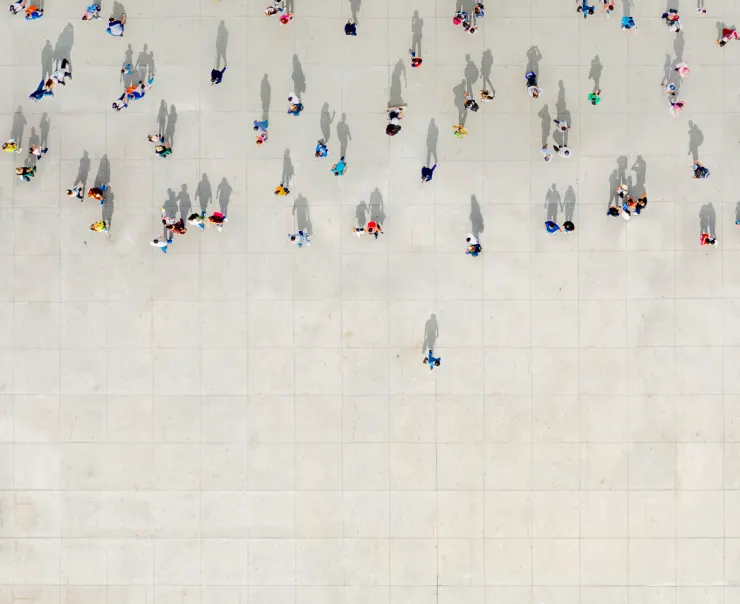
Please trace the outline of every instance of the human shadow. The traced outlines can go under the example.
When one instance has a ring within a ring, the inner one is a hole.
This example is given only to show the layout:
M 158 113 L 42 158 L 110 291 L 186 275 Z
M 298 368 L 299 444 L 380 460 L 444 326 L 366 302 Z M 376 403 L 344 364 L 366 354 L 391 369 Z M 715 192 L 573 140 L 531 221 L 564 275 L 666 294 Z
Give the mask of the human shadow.
M 671 77 L 672 71 L 672 64 L 673 62 L 671 54 L 666 54 L 663 69 L 664 67 L 664 73 L 663 84 L 669 82 Z
M 473 15 L 473 4 L 474 0 L 456 0 L 456 11 L 464 11 L 469 15 Z
M 48 147 L 49 134 L 50 130 L 50 121 L 48 113 L 43 113 L 41 119 L 39 128 L 40 132 L 40 139 L 39 143 L 42 148 Z
M 550 221 L 557 222 L 558 211 L 561 200 L 560 192 L 559 194 L 555 182 L 547 192 L 544 206 L 546 210 L 546 221 Z
M 336 112 L 334 110 L 330 115 L 329 110 L 329 104 L 325 102 L 322 107 L 320 118 L 320 127 L 322 135 L 322 138 L 325 143 L 328 143 L 330 137 L 331 131 L 331 126 L 336 116 Z
M 495 96 L 495 90 L 491 80 L 491 75 L 493 63 L 493 57 L 490 49 L 486 49 L 482 55 L 480 72 L 481 82 L 481 86 Z
M 681 31 L 677 32 L 673 43 L 673 47 L 676 58 L 676 62 L 679 63 L 683 62 L 683 56 L 685 45 L 684 33 L 681 29 Z
M 105 202 L 102 207 L 102 220 L 108 223 L 109 233 L 113 224 L 113 220 L 115 209 L 115 194 L 113 189 L 109 184 L 105 191 Z
M 689 121 L 689 149 L 688 153 L 692 156 L 692 161 L 698 161 L 699 155 L 699 147 L 703 144 L 704 138 L 703 132 L 701 130 L 693 121 Z
M 302 66 L 297 54 L 293 54 L 293 66 L 292 75 L 293 87 L 295 94 L 301 97 L 306 89 L 306 79 L 303 71 Z
M 430 318 L 426 320 L 424 330 L 424 337 L 422 347 L 422 351 L 425 352 L 429 350 L 434 350 L 439 334 L 439 329 L 436 314 L 431 314 Z
M 177 218 L 178 209 L 177 196 L 172 188 L 167 188 L 167 194 L 168 196 L 162 206 L 168 218 L 173 219 Z
M 458 124 L 464 125 L 466 120 L 465 99 L 465 95 L 467 88 L 467 84 L 464 78 L 460 83 L 452 89 L 454 97 L 454 103 L 458 113 Z
M 134 66 L 132 45 L 129 42 L 125 55 L 124 60 L 122 64 L 121 79 L 124 85 L 124 88 L 127 88 L 139 81 L 142 80 L 139 75 Z M 127 66 L 130 66 L 130 74 L 126 74 L 125 70 Z
M 422 56 L 421 49 L 424 20 L 419 15 L 419 11 L 414 11 L 412 18 L 412 27 L 411 25 L 412 34 L 411 51 L 415 53 L 415 56 L 420 57 Z
M 171 105 L 167 118 L 167 122 L 164 134 L 165 141 L 170 147 L 174 147 L 174 138 L 178 116 L 177 111 L 175 105 Z
M 566 191 L 564 195 L 563 201 L 561 207 L 564 211 L 564 221 L 573 221 L 576 203 L 576 197 L 575 192 L 572 186 L 569 186 Z
M 292 212 L 296 221 L 297 229 L 306 232 L 311 233 L 313 232 L 310 214 L 310 209 L 306 198 L 300 193 L 296 198 L 293 205 Z
M 471 208 L 470 213 L 471 230 L 474 237 L 478 238 L 485 229 L 484 220 L 479 203 L 475 195 L 472 194 L 470 204 Z
M 740 224 L 740 200 L 738 203 L 737 201 L 735 213 L 736 224 Z
M 635 177 L 636 181 L 634 187 L 634 192 L 638 197 L 646 194 L 646 163 L 642 156 L 638 155 L 632 169 L 635 173 Z
M 367 221 L 367 214 L 369 210 L 368 206 L 365 201 L 361 201 L 356 207 L 356 211 L 355 215 L 357 222 L 357 227 L 362 228 L 366 225 Z
M 35 127 L 31 127 L 31 131 L 29 137 L 28 144 L 30 149 L 31 147 L 40 145 L 40 138 L 36 131 Z M 32 166 L 33 165 L 36 165 L 37 159 L 36 155 L 32 155 L 28 158 Z
M 700 234 L 708 233 L 711 237 L 716 238 L 716 213 L 712 203 L 707 203 L 701 207 L 699 215 L 700 221 Z
M 187 189 L 187 184 L 182 184 L 181 189 L 177 196 L 177 200 L 179 208 L 180 215 L 185 221 L 192 211 L 192 203 L 190 195 Z
M 473 86 L 477 81 L 479 76 L 479 72 L 477 66 L 472 60 L 470 54 L 466 54 L 466 64 L 464 72 L 464 75 L 466 83 L 466 92 L 473 97 L 474 93 Z
M 348 142 L 352 139 L 349 127 L 346 121 L 346 115 L 344 112 L 342 115 L 341 121 L 336 124 L 337 136 L 340 143 L 340 157 L 343 157 L 347 155 Z M 328 142 L 328 138 L 324 138 L 324 142 Z M 323 123 L 322 125 L 322 135 L 323 133 Z M 332 114 L 332 120 L 335 118 Z M 322 120 L 323 118 L 323 112 L 322 114 Z
M 142 81 L 146 82 L 154 75 L 155 71 L 154 56 L 153 51 L 148 51 L 148 44 L 144 44 L 142 51 L 140 52 L 135 65 L 132 70 L 132 84 Z
M 53 71 L 54 49 L 51 44 L 50 40 L 47 39 L 44 47 L 41 53 L 41 58 L 42 78 L 45 82 L 50 77 Z
M 538 47 L 533 45 L 529 49 L 527 52 L 527 72 L 533 72 L 537 74 L 539 73 L 539 64 L 542 56 Z
M 613 205 L 617 205 L 617 197 L 616 188 L 620 185 L 619 173 L 618 169 L 614 169 L 610 175 L 609 180 L 609 200 L 607 208 Z
M 294 8 L 294 0 L 285 0 L 285 8 L 286 12 L 291 13 L 293 13 L 295 9 Z
M 81 185 L 83 189 L 87 189 L 87 183 L 91 167 L 91 161 L 88 152 L 84 151 L 79 163 L 78 170 L 73 186 Z
M 351 15 L 352 20 L 356 23 L 358 22 L 358 14 L 360 10 L 361 6 L 361 0 L 349 0 Z
M 627 16 L 631 16 L 632 15 L 631 11 L 633 7 L 633 3 L 632 0 L 622 0 L 623 8 L 623 15 Z
M 107 157 L 107 154 L 104 154 L 101 158 L 98 170 L 94 182 L 94 186 L 100 188 L 105 185 L 107 187 L 110 183 L 111 178 L 111 174 L 110 163 Z
M 73 71 L 71 53 L 74 42 L 74 26 L 69 22 L 63 29 L 58 38 L 54 47 L 53 57 L 55 65 L 58 67 L 65 58 L 68 62 L 68 70 L 71 74 Z
M 426 142 L 426 164 L 427 166 L 431 165 L 431 159 L 433 156 L 435 165 L 438 161 L 438 154 L 437 150 L 438 146 L 439 130 L 434 118 L 431 118 L 428 127 Z
M 228 42 L 228 31 L 225 26 L 225 22 L 222 20 L 219 24 L 217 32 L 216 47 L 216 69 L 220 71 L 222 62 L 225 67 L 227 64 L 227 58 L 226 54 Z
M 388 106 L 391 107 L 405 105 L 401 90 L 401 78 L 403 75 L 405 86 L 409 83 L 407 81 L 406 68 L 403 60 L 399 59 L 395 65 L 391 77 L 391 82 Z
M 370 195 L 368 207 L 370 220 L 382 225 L 385 223 L 386 215 L 384 211 L 384 204 L 382 195 L 377 187 Z
M 621 156 L 617 158 L 617 175 L 618 179 L 617 184 L 615 187 L 626 182 L 626 174 L 628 159 L 626 156 Z
M 166 131 L 168 112 L 168 107 L 166 101 L 162 100 L 160 104 L 157 117 L 158 133 L 162 136 L 164 136 Z
M 558 99 L 556 103 L 556 112 L 557 120 L 566 122 L 571 126 L 571 113 L 567 108 L 566 93 L 563 81 L 559 80 L 559 86 Z M 562 132 L 556 129 L 554 136 L 554 138 L 558 144 L 568 146 L 569 130 Z
M 233 190 L 227 179 L 223 177 L 216 190 L 216 198 L 219 204 L 219 210 L 225 217 L 227 214 L 231 195 Z
M 262 120 L 267 120 L 269 116 L 269 113 L 271 101 L 271 86 L 268 78 L 268 74 L 264 73 L 261 85 L 261 91 L 260 91 L 262 111 Z
M 294 167 L 291 158 L 289 149 L 285 149 L 283 159 L 282 173 L 280 181 L 286 188 L 289 188 L 292 179 L 294 175 Z
M 111 16 L 115 19 L 119 19 L 126 13 L 124 6 L 118 0 L 114 0 L 112 12 Z
M 212 188 L 207 173 L 203 173 L 202 178 L 196 189 L 195 196 L 195 200 L 199 202 L 201 213 L 205 213 L 212 200 Z
M 601 78 L 603 70 L 603 66 L 600 60 L 600 58 L 598 54 L 592 59 L 588 78 L 594 81 L 593 91 L 599 90 L 601 87 Z
M 552 125 L 552 119 L 549 110 L 548 105 L 544 104 L 540 110 L 537 115 L 541 118 L 541 143 L 543 148 L 547 144 L 549 137 L 550 132 Z
M 13 119 L 10 138 L 14 140 L 21 146 L 25 128 L 27 121 L 23 114 L 23 110 L 22 106 L 18 106 L 18 107 L 13 115 Z

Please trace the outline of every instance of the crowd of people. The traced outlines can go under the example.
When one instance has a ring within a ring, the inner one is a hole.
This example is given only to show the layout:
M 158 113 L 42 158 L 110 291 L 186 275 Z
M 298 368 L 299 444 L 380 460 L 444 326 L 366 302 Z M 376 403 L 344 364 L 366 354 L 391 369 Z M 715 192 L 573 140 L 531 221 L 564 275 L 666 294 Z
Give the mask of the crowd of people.
M 228 219 L 224 213 L 216 212 L 206 218 L 206 212 L 194 213 L 177 219 L 162 208 L 163 234 L 149 242 L 165 254 L 175 235 L 184 235 L 190 226 L 204 232 L 207 224 L 221 230 Z M 143 99 L 153 86 L 155 75 L 153 68 L 143 76 L 129 63 L 125 63 L 120 72 L 127 82 L 122 93 L 112 104 L 113 111 L 122 112 L 133 101 Z M 648 200 L 644 192 L 635 199 L 627 184 L 619 184 L 608 207 L 607 215 L 628 220 L 645 210 Z M 33 102 L 54 96 L 58 86 L 65 87 L 72 76 L 68 58 L 63 58 L 50 76 L 43 79 L 29 97 Z M 559 136 L 551 151 L 545 139 L 540 152 L 545 162 L 553 161 L 554 154 L 566 160 L 575 153 L 567 144 L 567 134 L 572 125 L 563 119 L 554 119 L 554 132 Z M 460 9 L 453 13 L 452 24 L 467 33 L 475 34 L 486 11 L 482 2 L 477 1 L 470 13 Z M 14 170 L 23 182 L 30 182 L 36 174 L 38 161 L 49 151 L 46 147 L 31 145 L 25 162 Z M 387 116 L 386 135 L 394 137 L 401 133 L 406 106 L 402 104 L 389 105 L 386 111 Z M 67 196 L 84 201 L 85 197 L 97 200 L 103 206 L 106 202 L 107 184 L 84 189 L 79 185 L 67 190 Z M 671 114 L 678 118 L 686 103 L 678 98 L 679 88 L 675 79 L 666 79 L 661 84 L 668 101 Z M 26 0 L 17 0 L 8 7 L 12 15 L 24 14 L 27 20 L 41 19 L 45 11 Z M 480 104 L 494 101 L 494 93 L 484 87 L 477 100 L 469 89 L 464 95 L 463 113 L 480 111 Z M 277 18 L 282 26 L 291 23 L 295 15 L 280 0 L 274 0 L 265 9 L 265 16 Z M 157 156 L 164 159 L 173 154 L 172 145 L 161 131 L 147 136 Z M 526 93 L 533 99 L 539 99 L 544 92 L 538 85 L 537 67 L 530 65 L 525 72 Z M 352 229 L 358 237 L 367 234 L 377 239 L 385 232 L 378 220 L 372 220 Z M 676 34 L 683 31 L 678 8 L 668 8 L 661 16 L 670 31 Z M 122 37 L 125 31 L 126 14 L 109 17 L 105 31 L 113 37 Z M 266 116 L 253 122 L 257 146 L 268 142 L 269 121 Z M 544 222 L 546 233 L 573 233 L 576 225 L 571 220 L 565 221 L 561 227 L 553 219 Z M 288 235 L 288 241 L 300 247 L 311 246 L 311 234 L 304 228 Z M 289 115 L 300 117 L 305 107 L 298 94 L 292 93 L 287 98 Z M 483 249 L 478 237 L 471 233 L 467 235 L 465 253 L 478 258 Z M 723 27 L 717 43 L 721 48 L 739 37 L 735 27 Z M 89 4 L 82 15 L 83 22 L 100 20 L 101 4 Z M 578 0 L 576 10 L 584 19 L 595 14 L 597 8 L 584 0 Z M 212 85 L 222 84 L 227 67 L 218 63 L 209 76 Z M 686 61 L 678 60 L 672 68 L 680 82 L 691 72 Z M 692 167 L 694 179 L 706 179 L 712 173 L 696 159 Z M 331 174 L 343 176 L 349 168 L 343 154 L 331 167 Z M 344 35 L 355 37 L 360 34 L 356 18 L 350 18 L 344 25 Z M 110 220 L 102 219 L 90 225 L 90 230 L 110 235 Z M 18 154 L 22 152 L 21 141 L 11 139 L 2 145 L 2 151 Z M 437 163 L 421 168 L 421 182 L 427 183 L 431 181 L 437 168 Z M 620 28 L 637 33 L 637 25 L 632 15 L 623 15 Z M 316 143 L 315 158 L 326 158 L 329 152 L 327 141 L 323 138 Z M 419 48 L 409 50 L 411 68 L 420 68 L 423 63 Z M 600 105 L 602 90 L 595 86 L 586 99 L 593 106 Z M 460 123 L 452 125 L 453 134 L 460 140 L 468 134 L 462 118 Z M 599 13 L 608 19 L 614 10 L 613 0 L 604 0 Z M 709 233 L 702 233 L 700 244 L 717 245 L 716 237 Z M 278 197 L 291 194 L 286 183 L 279 183 L 274 192 Z M 430 351 L 424 361 L 431 369 L 440 364 Z M 701 0 L 696 12 L 703 14 L 707 12 Z

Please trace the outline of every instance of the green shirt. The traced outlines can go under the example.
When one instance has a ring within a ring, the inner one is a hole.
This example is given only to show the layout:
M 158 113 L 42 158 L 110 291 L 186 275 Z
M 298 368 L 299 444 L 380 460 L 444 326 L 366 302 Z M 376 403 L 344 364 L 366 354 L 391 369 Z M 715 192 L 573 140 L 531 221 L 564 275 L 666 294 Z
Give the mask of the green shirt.
M 592 104 L 597 105 L 600 103 L 600 96 L 593 93 L 588 94 L 588 99 Z

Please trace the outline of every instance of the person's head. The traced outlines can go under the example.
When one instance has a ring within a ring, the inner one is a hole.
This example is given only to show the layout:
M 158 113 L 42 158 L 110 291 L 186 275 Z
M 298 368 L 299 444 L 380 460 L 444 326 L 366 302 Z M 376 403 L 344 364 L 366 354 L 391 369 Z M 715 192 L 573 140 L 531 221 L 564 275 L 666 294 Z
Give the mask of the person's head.
M 290 237 L 290 241 L 292 242 L 296 240 L 296 236 L 295 235 L 291 235 Z
M 19 175 L 25 174 L 24 173 L 24 167 L 17 167 L 16 170 L 16 174 Z
M 436 366 L 440 366 L 440 361 L 439 359 L 435 359 L 433 362 L 434 365 Z
M 615 206 L 611 206 L 609 209 L 608 214 L 612 216 L 617 216 L 619 213 L 619 211 L 617 207 Z
M 573 222 L 571 221 L 568 221 L 564 222 L 563 227 L 566 232 L 571 232 L 575 230 L 575 226 Z
M 109 24 L 113 23 L 116 20 L 112 17 L 109 17 Z
M 166 146 L 159 144 L 157 146 L 156 144 L 155 150 L 157 153 L 161 153 L 164 152 Z
M 538 98 L 539 96 L 539 89 L 535 87 L 533 90 L 532 95 L 534 98 Z
M 726 44 L 727 43 L 726 40 L 720 40 L 718 43 L 720 47 L 724 47 Z
M 583 12 L 582 11 L 582 7 L 583 6 L 579 5 L 576 10 L 579 13 Z

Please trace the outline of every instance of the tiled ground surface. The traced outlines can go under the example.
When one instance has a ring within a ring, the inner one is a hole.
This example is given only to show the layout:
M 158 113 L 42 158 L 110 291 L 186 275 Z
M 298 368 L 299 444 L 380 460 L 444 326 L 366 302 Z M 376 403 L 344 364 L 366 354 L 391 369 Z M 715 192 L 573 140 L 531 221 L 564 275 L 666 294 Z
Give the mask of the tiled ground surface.
M 476 36 L 452 27 L 453 0 L 364 0 L 359 8 L 359 37 L 341 35 L 351 4 L 338 0 L 295 0 L 295 21 L 285 28 L 262 16 L 263 0 L 125 0 L 129 20 L 123 40 L 106 36 L 102 22 L 82 23 L 83 2 L 48 0 L 44 19 L 29 23 L 8 14 L 0 17 L 0 108 L 7 133 L 48 136 L 49 152 L 32 184 L 14 182 L 10 166 L 21 158 L 3 154 L 0 194 L 0 604 L 429 604 L 734 604 L 740 599 L 740 234 L 733 225 L 740 196 L 740 42 L 717 48 L 717 20 L 740 24 L 740 2 L 706 0 L 710 15 L 698 18 L 688 0 L 681 0 L 685 33 L 679 41 L 657 18 L 666 5 L 658 0 L 638 0 L 636 37 L 619 30 L 623 1 L 612 18 L 578 18 L 571 0 L 492 2 Z M 224 232 L 188 233 L 165 256 L 149 246 L 162 207 L 229 206 Z M 88 157 L 87 185 L 108 179 L 114 196 L 110 240 L 86 230 L 101 208 L 63 196 Z M 119 115 L 111 111 L 128 45 L 134 58 L 157 65 L 153 91 Z M 544 118 L 570 114 L 573 158 L 544 164 L 538 153 Z M 605 215 L 611 189 L 621 176 L 649 193 L 648 210 L 628 223 Z M 456 97 L 488 76 L 497 98 L 467 119 L 468 138 L 455 140 Z M 693 69 L 679 91 L 688 108 L 678 121 L 670 117 L 659 81 L 678 52 Z M 54 97 L 33 105 L 26 99 L 51 61 L 70 56 L 74 80 Z M 351 236 L 358 212 L 385 217 L 386 234 L 378 241 Z M 409 106 L 400 136 L 385 137 L 383 108 L 400 96 Z M 540 101 L 527 98 L 523 75 L 531 45 L 540 49 Z M 161 122 L 174 140 L 174 156 L 160 161 L 145 138 Z M 548 211 L 574 215 L 576 234 L 547 236 L 542 226 Z M 421 364 L 423 341 L 437 331 L 442 367 L 431 372 Z M 422 69 L 408 67 L 414 10 L 421 19 Z M 480 259 L 463 255 L 471 218 L 484 224 Z M 598 54 L 605 100 L 596 109 L 585 103 Z M 225 40 L 228 69 L 222 86 L 211 87 L 207 77 Z M 285 234 L 308 221 L 314 234 L 312 248 L 296 249 Z M 269 110 L 270 141 L 258 149 L 250 123 Z M 304 115 L 286 116 L 287 95 L 303 83 Z M 339 180 L 328 171 L 344 139 L 349 171 Z M 418 174 L 428 154 L 439 156 L 435 180 L 422 186 Z M 693 152 L 713 171 L 708 181 L 693 181 L 689 168 Z M 699 248 L 702 223 L 717 230 L 719 248 Z M 330 128 L 329 159 L 312 157 L 323 128 Z M 286 168 L 293 173 L 287 199 L 271 194 Z

